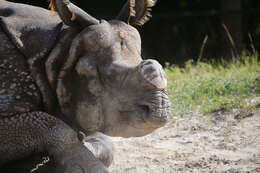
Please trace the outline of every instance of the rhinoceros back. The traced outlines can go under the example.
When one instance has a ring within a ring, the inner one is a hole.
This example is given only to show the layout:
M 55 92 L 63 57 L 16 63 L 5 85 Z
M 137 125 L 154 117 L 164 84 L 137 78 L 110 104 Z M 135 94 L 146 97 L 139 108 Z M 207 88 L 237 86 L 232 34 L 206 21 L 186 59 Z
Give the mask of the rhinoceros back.
M 41 94 L 31 74 L 31 70 L 32 62 L 37 61 L 37 59 L 41 59 L 46 58 L 56 41 L 62 26 L 59 18 L 52 15 L 49 11 L 44 9 L 21 4 L 12 3 L 5 1 L 1 1 L 0 4 L 0 117 L 38 110 L 42 108 Z
M 3 30 L 23 55 L 27 58 L 34 58 L 40 56 L 46 55 L 50 50 L 53 46 L 62 27 L 62 23 L 58 16 L 49 11 L 42 8 L 21 4 L 6 2 L 8 1 L 0 1 L 0 25 Z

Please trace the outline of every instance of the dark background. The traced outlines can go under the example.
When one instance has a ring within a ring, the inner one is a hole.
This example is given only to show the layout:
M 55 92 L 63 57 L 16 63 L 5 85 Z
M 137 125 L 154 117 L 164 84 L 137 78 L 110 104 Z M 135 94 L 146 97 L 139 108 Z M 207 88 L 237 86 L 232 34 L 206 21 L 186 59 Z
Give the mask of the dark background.
M 242 51 L 246 51 L 252 53 L 255 49 L 260 51 L 260 0 L 174 0 L 158 0 L 157 6 L 153 8 L 153 18 L 147 24 L 142 27 L 138 28 L 141 34 L 143 42 L 143 56 L 146 58 L 154 58 L 158 59 L 163 63 L 168 62 L 173 63 L 182 64 L 189 59 L 219 59 L 223 58 L 228 59 L 238 56 Z M 123 0 L 73 0 L 73 2 L 89 13 L 98 18 L 109 19 L 113 19 L 118 13 L 125 1 Z M 13 0 L 11 1 L 19 2 L 41 6 L 47 8 L 48 4 L 47 0 Z

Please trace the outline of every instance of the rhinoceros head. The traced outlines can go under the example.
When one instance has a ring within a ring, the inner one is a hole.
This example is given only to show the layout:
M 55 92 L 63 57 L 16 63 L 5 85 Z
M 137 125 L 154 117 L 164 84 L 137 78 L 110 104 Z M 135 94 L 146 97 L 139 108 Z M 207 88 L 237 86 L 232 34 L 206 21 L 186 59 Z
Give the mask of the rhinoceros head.
M 55 7 L 64 23 L 72 27 L 82 27 L 82 31 L 77 36 L 72 43 L 68 59 L 63 68 L 60 74 L 57 89 L 58 100 L 63 113 L 72 120 L 77 129 L 81 130 L 87 133 L 99 131 L 111 136 L 120 136 L 124 137 L 139 136 L 143 136 L 164 125 L 166 122 L 170 113 L 170 104 L 169 99 L 165 90 L 167 83 L 162 66 L 155 60 L 142 60 L 141 55 L 141 41 L 139 33 L 132 25 L 141 25 L 146 21 L 149 14 L 148 7 L 152 6 L 152 0 L 148 0 L 128 1 L 121 11 L 116 20 L 108 21 L 103 20 L 99 21 L 86 13 L 68 1 L 55 0 Z

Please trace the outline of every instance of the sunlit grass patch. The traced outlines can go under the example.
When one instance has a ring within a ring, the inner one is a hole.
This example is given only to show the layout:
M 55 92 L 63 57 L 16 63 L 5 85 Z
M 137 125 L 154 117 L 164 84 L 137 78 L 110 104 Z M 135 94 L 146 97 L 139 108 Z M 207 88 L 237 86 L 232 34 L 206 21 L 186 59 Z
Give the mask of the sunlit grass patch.
M 260 94 L 260 65 L 258 55 L 248 56 L 244 55 L 240 58 L 229 62 L 199 62 L 195 63 L 191 62 L 187 62 L 184 68 L 173 66 L 166 68 L 169 85 L 168 89 L 171 98 L 173 109 L 173 114 L 178 115 L 185 114 L 190 112 L 197 111 L 204 113 L 207 113 L 218 110 L 238 108 L 244 108 L 247 106 L 246 102 L 246 98 L 252 97 Z

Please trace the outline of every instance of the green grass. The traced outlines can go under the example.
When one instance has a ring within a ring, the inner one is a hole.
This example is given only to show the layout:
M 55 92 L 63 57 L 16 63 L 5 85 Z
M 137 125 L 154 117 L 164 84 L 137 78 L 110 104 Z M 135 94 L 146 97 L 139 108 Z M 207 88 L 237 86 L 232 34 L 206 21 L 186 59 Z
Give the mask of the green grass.
M 169 85 L 168 90 L 172 101 L 173 113 L 176 115 L 181 115 L 196 111 L 206 114 L 218 110 L 226 110 L 236 108 L 248 108 L 245 99 L 259 95 L 260 89 L 260 65 L 259 61 L 260 59 L 258 55 L 248 56 L 244 54 L 241 58 L 228 62 L 199 62 L 195 63 L 191 62 L 187 62 L 184 68 L 176 66 L 167 67 L 166 70 Z

